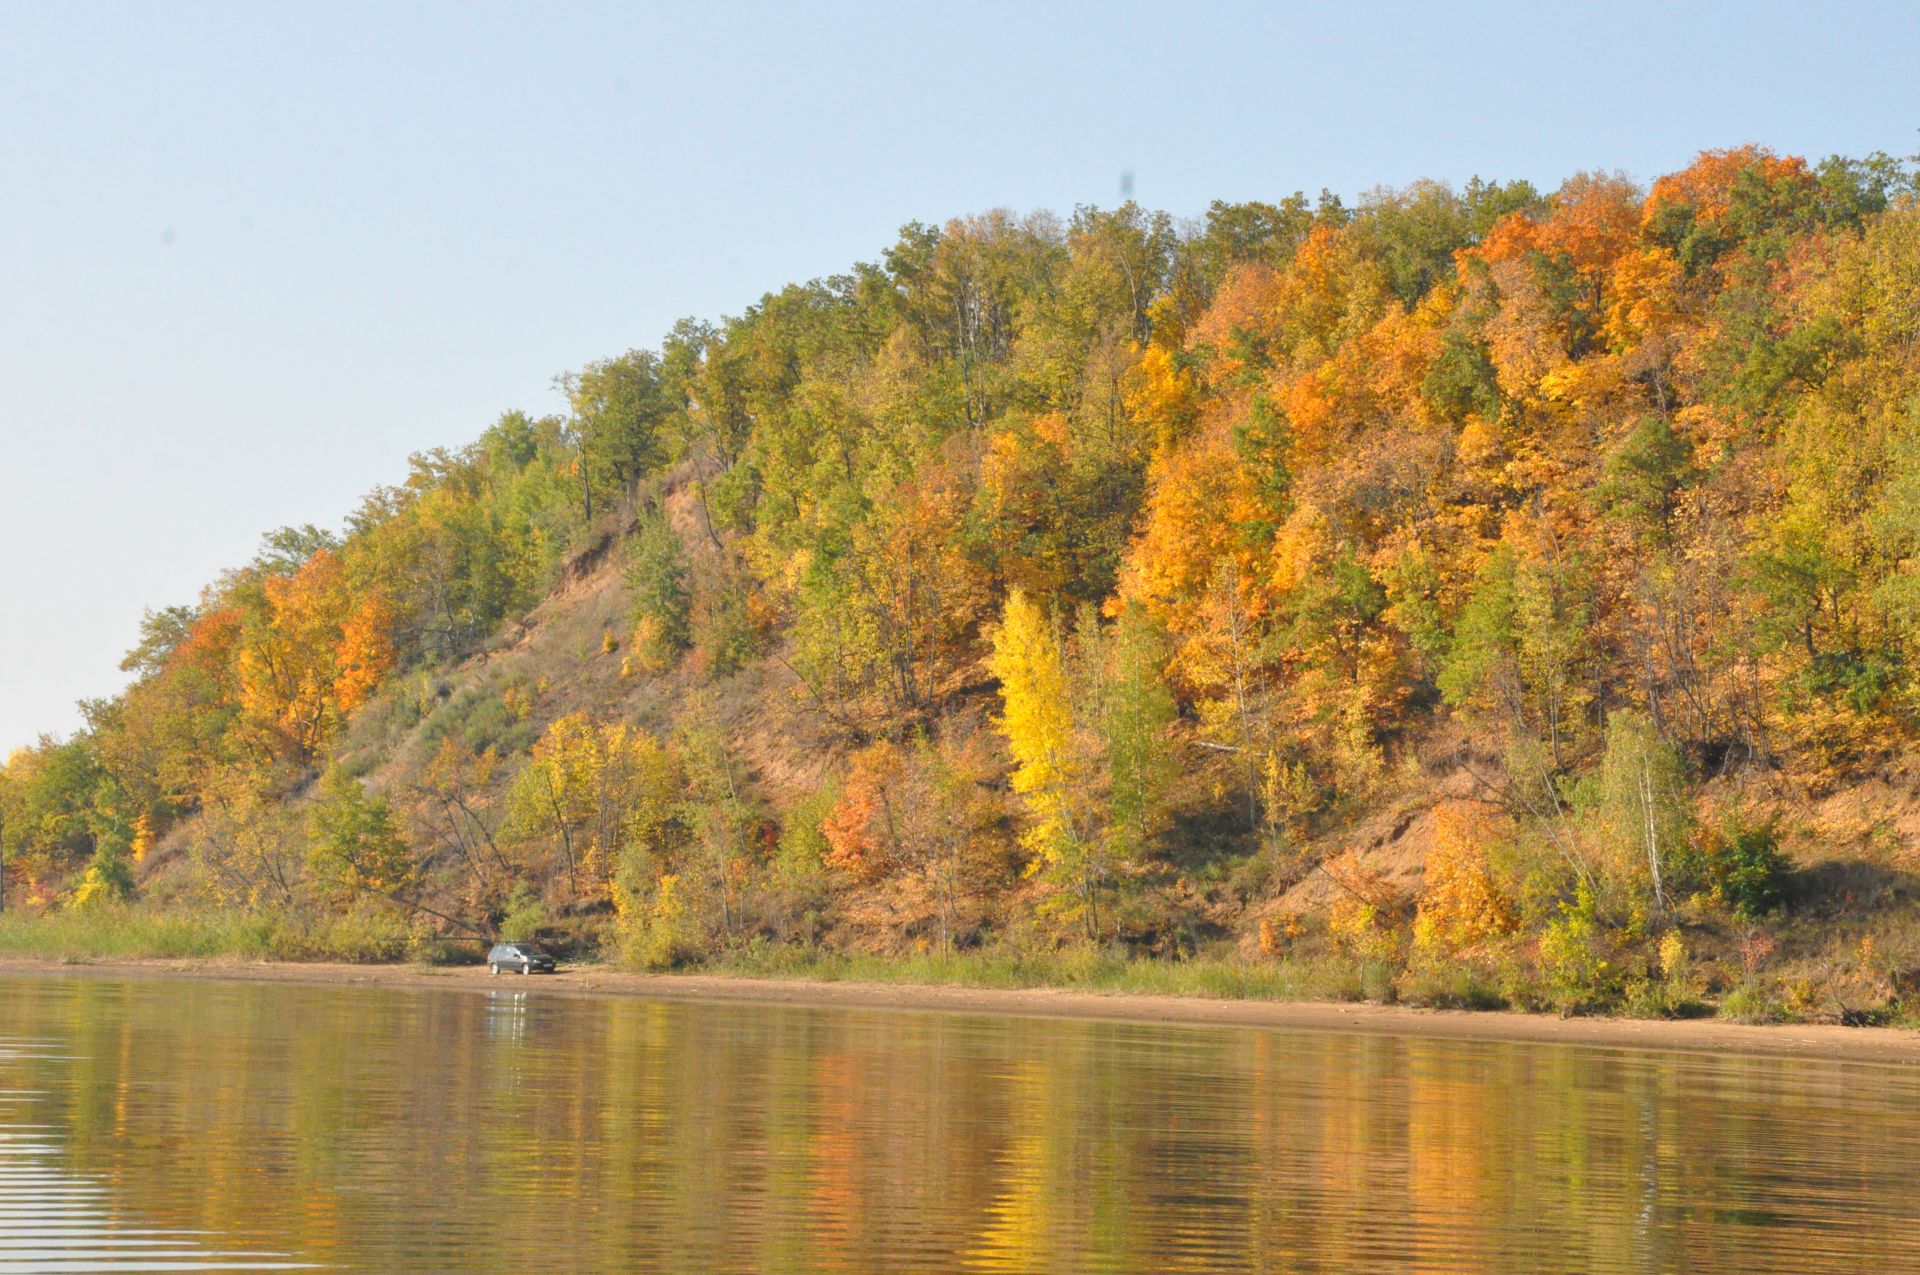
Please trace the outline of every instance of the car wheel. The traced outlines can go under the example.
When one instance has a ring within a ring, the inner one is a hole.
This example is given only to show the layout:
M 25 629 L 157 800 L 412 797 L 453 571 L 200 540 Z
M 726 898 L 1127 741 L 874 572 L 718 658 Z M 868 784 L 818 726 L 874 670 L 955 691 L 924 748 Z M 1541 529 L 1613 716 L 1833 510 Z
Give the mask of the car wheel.
M 497 964 L 489 963 L 489 970 L 490 976 L 498 976 L 500 970 Z
M 532 971 L 530 963 L 525 963 L 520 967 L 520 972 L 523 976 L 530 975 Z

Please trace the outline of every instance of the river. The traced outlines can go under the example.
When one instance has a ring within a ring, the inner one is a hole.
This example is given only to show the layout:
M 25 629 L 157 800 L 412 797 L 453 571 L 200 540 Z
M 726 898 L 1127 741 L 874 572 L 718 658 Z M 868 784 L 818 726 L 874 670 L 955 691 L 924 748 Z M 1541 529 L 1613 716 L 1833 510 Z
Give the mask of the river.
M 1920 1074 L 1888 1064 L 1281 1030 L 1135 1024 L 889 1010 L 548 997 L 507 987 L 480 992 L 0 974 L 0 1271 L 213 1269 L 757 1271 L 1920 1271 Z

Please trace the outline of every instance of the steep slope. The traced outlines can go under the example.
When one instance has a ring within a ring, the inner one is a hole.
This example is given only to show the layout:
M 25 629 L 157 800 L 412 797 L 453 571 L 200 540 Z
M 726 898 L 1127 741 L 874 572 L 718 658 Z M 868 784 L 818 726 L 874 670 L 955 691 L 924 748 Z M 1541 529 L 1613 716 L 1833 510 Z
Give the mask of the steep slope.
M 417 455 L 403 483 L 373 492 L 340 532 L 287 528 L 190 606 L 147 617 L 124 696 L 89 706 L 88 730 L 20 753 L 0 773 L 8 895 L 33 909 L 216 908 L 298 936 L 295 948 L 395 954 L 455 933 L 532 932 L 648 965 L 931 950 L 1322 962 L 1370 993 L 1676 1012 L 1715 997 L 1742 1013 L 1904 1014 L 1915 950 L 1911 764 L 1920 730 L 1920 217 L 1911 167 L 1883 156 L 1812 163 L 1748 147 L 1711 153 L 1642 189 L 1619 175 L 1577 174 L 1548 194 L 1520 181 L 1218 206 L 1192 225 L 1133 206 L 907 226 L 876 263 L 771 293 L 737 318 L 699 323 L 565 377 L 565 415 L 506 414 L 468 448 Z

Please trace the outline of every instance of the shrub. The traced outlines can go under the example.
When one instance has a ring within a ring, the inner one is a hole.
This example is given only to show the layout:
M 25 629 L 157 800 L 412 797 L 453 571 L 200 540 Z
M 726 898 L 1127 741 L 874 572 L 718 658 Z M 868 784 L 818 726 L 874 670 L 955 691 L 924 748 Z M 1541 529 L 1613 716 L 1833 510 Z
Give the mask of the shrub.
M 1634 1017 L 1665 1018 L 1687 1016 L 1701 1011 L 1705 984 L 1693 973 L 1691 958 L 1679 930 L 1669 930 L 1662 938 L 1658 946 L 1657 974 L 1628 981 L 1625 988 L 1625 1010 Z
M 1282 956 L 1303 933 L 1299 915 L 1289 910 L 1281 909 L 1260 918 L 1258 930 L 1258 941 L 1261 954 L 1267 957 Z
M 1721 1002 L 1719 1012 L 1721 1017 L 1744 1023 L 1770 1023 L 1780 1021 L 1782 1014 L 1780 1006 L 1757 985 L 1743 985 L 1728 992 Z
M 1475 961 L 1423 956 L 1403 971 L 1395 982 L 1396 999 L 1407 1004 L 1444 1008 L 1487 1010 L 1507 1007 L 1508 1001 L 1501 988 L 1497 972 Z
M 1544 929 L 1539 944 L 1541 964 L 1552 1003 L 1564 1014 L 1591 1008 L 1606 999 L 1613 989 L 1615 972 L 1605 956 L 1601 929 L 1596 916 L 1597 903 L 1592 889 L 1583 883 L 1573 902 L 1561 904 L 1561 915 Z
M 729 574 L 723 574 L 701 591 L 693 615 L 693 643 L 702 669 L 709 677 L 720 678 L 734 672 L 754 657 L 757 645 L 747 584 Z
M 470 751 L 476 754 L 490 750 L 501 756 L 510 756 L 526 750 L 538 736 L 538 729 L 528 718 L 526 692 L 518 688 L 509 688 L 502 697 L 496 698 L 484 689 L 476 688 L 450 700 L 427 722 L 420 732 L 423 742 L 432 749 L 448 738 L 456 738 Z
M 838 800 L 837 786 L 828 786 L 795 803 L 782 817 L 777 849 L 772 864 L 776 879 L 787 888 L 810 892 L 825 888 L 826 858 L 831 846 L 822 826 Z
M 620 930 L 620 954 L 625 963 L 643 969 L 663 970 L 687 963 L 699 953 L 698 925 L 682 892 L 677 874 L 664 874 L 656 881 L 650 900 L 638 900 L 616 885 L 615 898 Z
M 546 922 L 547 916 L 545 905 L 538 891 L 524 881 L 515 884 L 509 897 L 500 926 L 500 939 L 511 942 L 524 942 L 533 940 Z
M 102 839 L 81 881 L 72 894 L 68 905 L 76 910 L 83 911 L 125 902 L 133 896 L 134 884 L 130 864 L 113 842 Z
M 1322 864 L 1322 870 L 1339 889 L 1328 910 L 1328 933 L 1341 949 L 1365 962 L 1391 964 L 1400 957 L 1404 935 L 1406 900 L 1383 874 L 1362 864 L 1354 854 Z
M 1752 919 L 1783 905 L 1785 897 L 1784 881 L 1787 865 L 1779 850 L 1775 819 L 1762 824 L 1750 825 L 1739 822 L 1730 823 L 1710 860 L 1710 871 L 1714 893 L 1739 916 Z
M 403 960 L 414 947 L 413 936 L 406 918 L 390 907 L 370 902 L 352 911 L 328 920 L 309 934 L 308 944 L 313 954 L 324 958 L 356 963 L 384 963 Z
M 460 738 L 468 749 L 476 753 L 485 751 L 496 744 L 504 736 L 512 732 L 519 723 L 509 708 L 500 700 L 488 698 L 476 701 L 460 728 Z

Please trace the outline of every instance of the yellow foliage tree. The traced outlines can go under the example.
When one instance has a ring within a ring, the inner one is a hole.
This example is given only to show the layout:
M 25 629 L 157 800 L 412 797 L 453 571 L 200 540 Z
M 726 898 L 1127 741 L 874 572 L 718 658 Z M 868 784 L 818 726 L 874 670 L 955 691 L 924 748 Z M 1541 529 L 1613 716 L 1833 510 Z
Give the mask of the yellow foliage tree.
M 1149 431 L 1157 448 L 1163 449 L 1186 435 L 1195 417 L 1196 395 L 1192 376 L 1181 364 L 1175 354 L 1157 345 L 1147 347 L 1123 381 L 1124 403 L 1129 416 Z
M 290 573 L 266 576 L 260 583 L 264 609 L 247 628 L 238 660 L 241 715 L 268 750 L 306 764 L 318 758 L 341 724 L 366 700 L 391 669 L 395 658 L 391 635 L 392 617 L 384 598 L 377 592 L 356 600 L 339 557 L 323 548 Z
M 1425 887 L 1413 926 L 1415 948 L 1425 954 L 1452 954 L 1470 950 L 1513 932 L 1517 924 L 1516 908 L 1492 868 L 1487 849 L 1510 831 L 1506 819 L 1479 802 L 1447 802 L 1435 809 L 1433 839 L 1425 861 Z
M 998 724 L 1016 760 L 1011 786 L 1024 799 L 1029 821 L 1019 840 L 1032 856 L 1029 871 L 1043 874 L 1077 893 L 1090 933 L 1097 932 L 1098 866 L 1093 855 L 1087 793 L 1092 774 L 1077 740 L 1063 642 L 1046 612 L 1017 587 L 1008 594 L 1001 625 L 995 632 L 988 667 L 1001 684 L 1003 712 Z
M 657 739 L 641 728 L 624 723 L 595 724 L 583 711 L 557 718 L 533 748 L 532 755 L 512 786 L 508 800 L 521 827 L 553 837 L 560 845 L 570 880 L 597 896 L 608 894 L 623 852 L 651 849 L 671 819 L 680 786 L 672 757 Z

